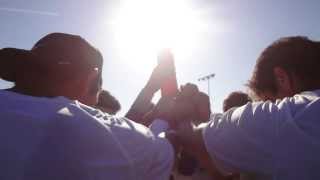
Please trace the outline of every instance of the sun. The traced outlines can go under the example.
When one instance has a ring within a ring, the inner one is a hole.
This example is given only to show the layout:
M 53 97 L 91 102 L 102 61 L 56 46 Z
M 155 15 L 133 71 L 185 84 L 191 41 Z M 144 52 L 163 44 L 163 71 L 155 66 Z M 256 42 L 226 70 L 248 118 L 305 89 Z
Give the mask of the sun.
M 156 57 L 157 53 L 164 48 L 170 48 L 175 54 L 190 52 L 198 39 L 201 32 L 204 27 L 204 24 L 199 17 L 196 11 L 193 9 L 191 4 L 188 4 L 186 0 L 130 0 L 126 1 L 123 1 L 113 15 L 112 28 L 113 35 L 115 39 L 115 44 L 119 54 L 125 56 L 124 59 L 139 59 L 139 65 L 149 63 L 151 57 Z

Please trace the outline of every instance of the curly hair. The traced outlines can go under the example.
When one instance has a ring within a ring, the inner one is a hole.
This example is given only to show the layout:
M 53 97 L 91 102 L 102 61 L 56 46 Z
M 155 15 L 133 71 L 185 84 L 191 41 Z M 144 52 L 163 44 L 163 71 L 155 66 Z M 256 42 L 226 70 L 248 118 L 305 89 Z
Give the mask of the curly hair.
M 273 71 L 275 67 L 279 67 L 286 71 L 289 75 L 292 81 L 293 74 L 298 81 L 298 92 L 310 90 L 314 90 L 320 88 L 320 43 L 315 41 L 310 40 L 306 37 L 300 36 L 296 36 L 292 37 L 287 37 L 281 38 L 272 44 L 264 50 L 258 59 L 252 76 L 247 85 L 258 97 L 264 93 L 267 92 L 274 94 L 277 92 L 277 88 L 275 78 Z
M 234 107 L 239 107 L 244 105 L 249 102 L 253 102 L 252 101 L 248 94 L 245 93 L 240 91 L 235 91 L 231 93 L 230 93 L 227 98 L 223 101 L 223 111 L 225 112 Z

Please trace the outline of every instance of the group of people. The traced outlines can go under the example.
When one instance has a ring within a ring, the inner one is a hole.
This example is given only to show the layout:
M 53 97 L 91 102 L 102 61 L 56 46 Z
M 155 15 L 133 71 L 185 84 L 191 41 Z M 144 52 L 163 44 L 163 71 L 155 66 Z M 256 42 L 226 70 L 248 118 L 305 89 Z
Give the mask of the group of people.
M 216 179 L 319 179 L 320 157 L 318 153 L 320 149 L 320 70 L 320 43 L 301 36 L 281 38 L 270 45 L 259 56 L 251 78 L 248 82 L 251 98 L 246 94 L 239 92 L 231 93 L 224 102 L 223 113 L 211 113 L 208 95 L 199 91 L 195 84 L 184 85 L 175 96 L 170 98 L 161 98 L 157 104 L 150 103 L 153 95 L 160 89 L 165 77 L 161 75 L 162 69 L 158 66 L 154 68 L 152 75 L 123 119 L 113 115 L 121 108 L 120 103 L 106 91 L 102 90 L 103 81 L 102 77 L 103 57 L 99 51 L 80 36 L 61 33 L 51 33 L 42 38 L 29 50 L 6 48 L 0 49 L 0 78 L 15 83 L 12 88 L 0 90 L 0 170 L 0 180 L 73 179 L 156 180 L 179 179 L 178 173 L 188 175 L 205 173 L 206 177 L 199 178 Z

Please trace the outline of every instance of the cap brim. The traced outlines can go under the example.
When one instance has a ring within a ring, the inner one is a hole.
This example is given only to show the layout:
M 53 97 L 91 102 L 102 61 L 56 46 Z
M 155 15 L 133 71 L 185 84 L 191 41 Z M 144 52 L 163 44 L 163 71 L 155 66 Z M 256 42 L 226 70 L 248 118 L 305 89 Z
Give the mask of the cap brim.
M 18 71 L 18 66 L 21 65 L 22 60 L 30 57 L 31 56 L 31 52 L 28 50 L 12 48 L 4 48 L 0 50 L 0 78 L 1 78 L 8 81 L 15 82 Z

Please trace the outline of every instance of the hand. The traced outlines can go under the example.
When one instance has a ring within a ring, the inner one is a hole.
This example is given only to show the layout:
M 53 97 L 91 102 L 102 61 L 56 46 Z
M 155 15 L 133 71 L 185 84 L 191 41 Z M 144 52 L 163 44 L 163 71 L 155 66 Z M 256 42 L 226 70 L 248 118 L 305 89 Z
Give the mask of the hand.
M 180 90 L 181 88 L 180 96 L 183 97 L 191 97 L 197 94 L 199 91 L 198 87 L 194 84 L 190 83 L 185 84 L 187 85 L 181 86 Z
M 175 104 L 172 113 L 173 116 L 176 124 L 175 129 L 177 125 L 178 127 L 180 123 L 185 122 L 189 122 L 193 121 L 196 117 L 196 109 L 194 105 L 190 100 L 189 98 L 183 98 L 185 99 L 180 99 L 175 101 Z
M 190 117 L 194 118 L 191 120 L 196 124 L 200 124 L 200 123 L 208 121 L 210 117 L 211 112 L 210 107 L 210 100 L 208 95 L 202 92 L 199 92 L 199 90 L 197 86 L 193 84 L 189 83 L 188 82 L 185 86 L 181 86 L 181 91 L 178 96 L 177 99 L 178 102 L 183 101 L 189 104 L 193 104 L 194 108 L 195 108 L 193 116 Z
M 197 114 L 197 118 L 195 120 L 195 124 L 199 124 L 205 122 L 207 122 L 209 119 L 211 114 L 210 103 L 210 99 L 208 95 L 202 92 L 199 92 L 192 98 L 196 108 Z
M 193 97 L 197 95 L 199 92 L 198 88 L 196 85 L 189 83 L 185 84 L 187 85 L 181 86 L 181 91 L 178 95 L 176 99 L 176 105 L 175 103 L 174 113 L 173 113 L 177 122 L 178 123 L 182 121 L 194 121 L 197 117 L 197 110 L 194 102 L 193 101 Z

